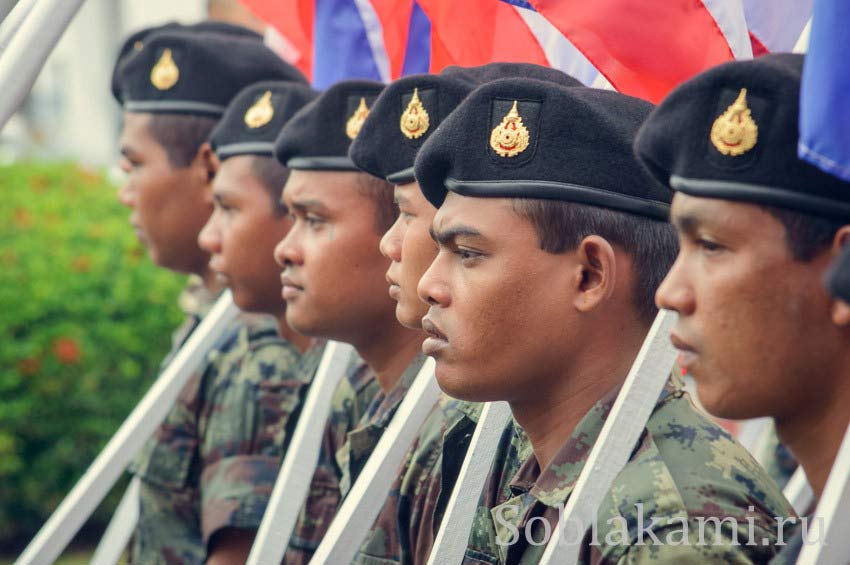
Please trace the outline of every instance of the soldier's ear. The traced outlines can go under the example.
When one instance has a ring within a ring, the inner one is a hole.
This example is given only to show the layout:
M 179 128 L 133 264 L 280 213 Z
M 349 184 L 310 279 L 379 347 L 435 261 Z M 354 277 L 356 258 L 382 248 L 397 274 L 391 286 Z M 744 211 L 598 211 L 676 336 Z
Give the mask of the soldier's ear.
M 575 307 L 581 312 L 590 312 L 609 300 L 613 294 L 616 284 L 617 275 L 616 254 L 611 244 L 602 237 L 593 235 L 585 238 L 579 245 L 576 251 L 576 255 L 581 267 L 581 278 L 574 301 Z
M 199 148 L 192 163 L 192 167 L 202 178 L 205 183 L 210 183 L 217 173 L 220 166 L 220 162 L 209 142 L 205 142 Z

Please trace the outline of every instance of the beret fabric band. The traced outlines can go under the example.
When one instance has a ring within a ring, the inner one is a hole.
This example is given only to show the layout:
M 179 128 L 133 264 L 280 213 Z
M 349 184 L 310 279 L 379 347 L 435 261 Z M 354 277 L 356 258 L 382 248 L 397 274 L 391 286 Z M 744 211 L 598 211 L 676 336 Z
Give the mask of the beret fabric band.
M 351 144 L 349 155 L 356 166 L 374 176 L 382 178 L 393 184 L 404 184 L 415 180 L 413 166 L 417 152 L 442 122 L 476 87 L 500 78 L 531 78 L 568 86 L 581 86 L 580 82 L 559 70 L 527 63 L 493 63 L 476 67 L 448 67 L 437 75 L 431 74 L 413 75 L 401 78 L 388 85 L 374 103 L 359 135 Z
M 419 152 L 415 164 L 416 178 L 425 197 L 438 208 L 449 191 L 472 197 L 552 199 L 608 208 L 657 220 L 667 220 L 671 192 L 646 174 L 633 155 L 632 144 L 639 127 L 653 107 L 647 102 L 617 93 L 595 89 L 568 87 L 524 78 L 498 80 L 480 87 L 471 93 L 428 140 Z
M 222 118 L 210 134 L 210 144 L 221 161 L 239 155 L 255 155 L 273 157 L 275 140 L 286 123 L 303 107 L 318 96 L 319 93 L 304 85 L 286 81 L 264 81 L 248 86 L 236 95 Z
M 680 85 L 653 112 L 642 127 L 635 144 L 636 154 L 647 170 L 661 182 L 677 191 L 694 196 L 725 199 L 773 206 L 843 221 L 850 220 L 850 184 L 824 172 L 797 157 L 799 97 L 804 57 L 792 54 L 772 54 L 749 61 L 730 62 L 711 69 Z

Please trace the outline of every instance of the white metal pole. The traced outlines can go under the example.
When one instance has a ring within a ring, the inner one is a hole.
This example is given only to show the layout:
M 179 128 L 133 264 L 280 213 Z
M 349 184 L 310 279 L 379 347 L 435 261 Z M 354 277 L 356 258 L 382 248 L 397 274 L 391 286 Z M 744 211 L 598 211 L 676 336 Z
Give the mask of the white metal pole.
M 434 375 L 434 359 L 428 358 L 386 429 L 347 496 L 312 559 L 311 564 L 335 564 L 350 563 L 355 556 L 367 532 L 373 524 L 385 502 L 403 459 L 423 423 L 439 399 L 440 390 Z
M 36 0 L 19 0 L 4 18 L 0 27 L 0 54 L 2 54 L 35 5 Z
M 122 425 L 20 556 L 16 563 L 28 565 L 41 565 L 53 562 L 62 552 L 119 478 L 135 455 L 168 414 L 182 389 L 208 352 L 229 327 L 240 311 L 233 303 L 230 292 L 226 291 Z
M 592 524 L 602 500 L 611 487 L 614 480 L 626 464 L 653 410 L 668 378 L 677 354 L 670 341 L 669 335 L 677 319 L 676 312 L 661 309 L 655 320 L 591 451 L 562 514 L 566 523 L 555 528 L 542 558 L 541 565 L 571 565 L 578 562 L 583 534 Z M 571 539 L 562 539 L 564 534 L 569 535 Z
M 36 79 L 50 54 L 85 0 L 41 0 L 34 5 L 0 57 L 0 82 L 3 86 L 3 95 L 0 99 L 0 131 L 17 110 L 30 91 Z
M 334 391 L 344 375 L 354 351 L 352 346 L 338 342 L 328 342 L 305 401 L 300 418 L 291 440 L 262 521 L 247 561 L 248 565 L 276 565 L 281 563 L 300 510 L 309 492 L 309 488 L 318 460 L 324 431 L 330 410 Z
M 140 481 L 139 477 L 133 477 L 120 502 L 92 557 L 90 565 L 116 565 L 127 546 L 138 521 L 140 509 Z
M 490 473 L 501 436 L 511 418 L 510 407 L 505 401 L 485 403 L 449 501 L 428 561 L 428 565 L 440 565 L 448 563 L 461 563 L 463 560 L 476 510 L 483 488 Z

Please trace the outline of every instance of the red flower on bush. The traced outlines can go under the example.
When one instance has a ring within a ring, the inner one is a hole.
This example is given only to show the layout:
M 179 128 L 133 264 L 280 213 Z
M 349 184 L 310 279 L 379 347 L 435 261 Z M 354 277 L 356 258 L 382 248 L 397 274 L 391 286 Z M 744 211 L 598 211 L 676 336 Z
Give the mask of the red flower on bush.
M 79 362 L 82 356 L 82 351 L 77 341 L 72 338 L 64 337 L 56 340 L 53 345 L 53 352 L 61 363 L 66 364 L 75 364 Z
M 32 357 L 23 359 L 18 362 L 17 367 L 19 373 L 24 376 L 32 376 L 38 373 L 41 368 L 41 361 L 39 358 Z

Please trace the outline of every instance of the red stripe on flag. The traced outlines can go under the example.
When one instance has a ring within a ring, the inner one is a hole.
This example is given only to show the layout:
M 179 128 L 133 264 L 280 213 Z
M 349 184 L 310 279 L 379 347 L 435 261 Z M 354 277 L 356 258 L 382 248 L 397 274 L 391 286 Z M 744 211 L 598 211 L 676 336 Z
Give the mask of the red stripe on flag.
M 413 0 L 370 0 L 381 25 L 385 49 L 390 62 L 391 79 L 395 79 L 401 76 L 404 63 L 409 31 L 411 14 L 413 9 Z
M 294 63 L 308 78 L 312 77 L 314 4 L 314 0 L 242 0 L 240 1 L 258 17 L 273 27 L 291 43 L 299 52 L 299 57 Z
M 751 30 L 749 35 L 752 47 L 753 57 L 757 57 L 771 53 L 767 48 Z
M 734 58 L 728 43 L 711 14 L 699 0 L 559 0 L 529 0 L 535 9 L 555 25 L 620 92 L 658 102 L 674 87 L 701 71 Z
M 510 62 L 526 62 L 549 66 L 544 52 L 524 21 L 510 5 L 492 0 L 417 0 L 431 21 L 432 33 L 431 72 L 437 72 L 450 65 L 475 66 L 497 61 Z

